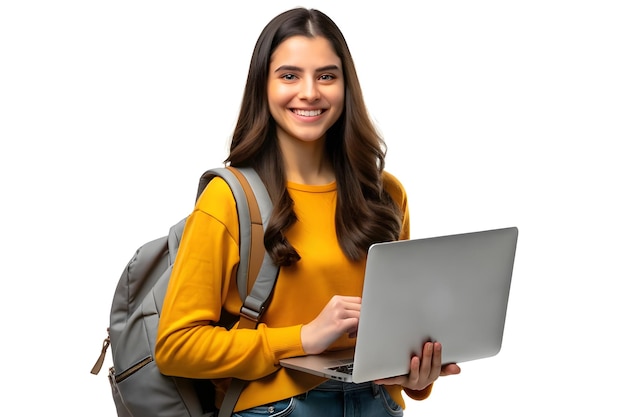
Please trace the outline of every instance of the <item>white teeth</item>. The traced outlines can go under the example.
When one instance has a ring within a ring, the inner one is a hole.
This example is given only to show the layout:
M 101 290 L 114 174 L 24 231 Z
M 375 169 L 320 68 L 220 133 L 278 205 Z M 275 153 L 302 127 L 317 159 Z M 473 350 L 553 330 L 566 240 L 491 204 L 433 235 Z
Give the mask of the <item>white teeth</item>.
M 300 110 L 296 109 L 295 108 L 294 113 L 300 116 L 311 117 L 320 115 L 322 112 L 322 110 L 321 109 L 315 110 Z

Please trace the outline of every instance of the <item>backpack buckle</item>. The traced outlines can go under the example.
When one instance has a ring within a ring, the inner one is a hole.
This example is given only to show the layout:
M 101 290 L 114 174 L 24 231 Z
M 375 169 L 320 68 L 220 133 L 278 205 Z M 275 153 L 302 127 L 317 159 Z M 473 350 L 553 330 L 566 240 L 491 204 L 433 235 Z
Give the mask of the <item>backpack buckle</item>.
M 240 310 L 240 323 L 239 328 L 256 328 L 258 324 L 263 311 L 263 307 L 260 311 L 256 311 L 247 307 L 243 305 Z

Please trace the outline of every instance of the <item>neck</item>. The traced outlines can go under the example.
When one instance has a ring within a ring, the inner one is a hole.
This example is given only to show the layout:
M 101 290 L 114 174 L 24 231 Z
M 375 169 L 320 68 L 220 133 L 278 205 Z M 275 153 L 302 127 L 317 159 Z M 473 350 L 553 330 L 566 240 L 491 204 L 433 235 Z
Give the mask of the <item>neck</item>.
M 320 140 L 313 142 L 303 142 L 299 141 L 296 143 L 292 142 L 286 143 L 282 140 L 280 145 L 284 160 L 286 176 L 286 179 L 291 182 L 310 185 L 324 185 L 335 181 L 335 177 L 333 168 L 325 153 L 324 144 L 324 140 Z

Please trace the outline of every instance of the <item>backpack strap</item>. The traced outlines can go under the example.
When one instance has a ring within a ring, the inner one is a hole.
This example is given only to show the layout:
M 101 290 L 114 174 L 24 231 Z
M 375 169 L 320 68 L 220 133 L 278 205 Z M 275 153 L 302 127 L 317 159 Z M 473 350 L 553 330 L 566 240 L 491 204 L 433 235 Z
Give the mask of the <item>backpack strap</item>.
M 227 182 L 236 200 L 240 232 L 240 261 L 237 271 L 237 281 L 240 297 L 243 303 L 242 314 L 245 320 L 252 320 L 255 325 L 247 327 L 255 328 L 273 289 L 278 272 L 278 268 L 266 252 L 264 245 L 264 231 L 270 217 L 272 209 L 272 202 L 262 181 L 254 169 L 250 168 L 236 168 L 230 167 L 216 168 L 207 171 L 201 176 L 196 199 L 199 197 L 208 184 L 215 176 L 219 176 Z
M 248 198 L 252 224 L 251 231 L 251 247 L 248 265 L 249 269 L 247 277 L 238 276 L 238 286 L 243 302 L 239 327 L 255 328 L 258 323 L 273 290 L 278 272 L 278 268 L 265 249 L 264 242 L 264 231 L 271 215 L 272 205 L 269 195 L 262 181 L 254 169 L 250 168 L 242 168 L 236 169 L 228 167 L 237 177 L 241 183 Z M 255 200 L 258 204 L 250 203 Z
M 279 270 L 265 250 L 264 243 L 264 228 L 269 220 L 272 208 L 271 200 L 262 181 L 254 169 L 250 168 L 235 168 L 229 167 L 209 170 L 201 177 L 197 197 L 198 198 L 210 180 L 215 176 L 219 176 L 227 182 L 231 189 L 236 201 L 240 227 L 240 262 L 237 272 L 237 283 L 240 295 L 243 302 L 240 314 L 239 328 L 256 328 L 270 298 Z M 239 397 L 247 382 L 236 378 L 232 378 L 219 412 L 219 417 L 231 416 Z

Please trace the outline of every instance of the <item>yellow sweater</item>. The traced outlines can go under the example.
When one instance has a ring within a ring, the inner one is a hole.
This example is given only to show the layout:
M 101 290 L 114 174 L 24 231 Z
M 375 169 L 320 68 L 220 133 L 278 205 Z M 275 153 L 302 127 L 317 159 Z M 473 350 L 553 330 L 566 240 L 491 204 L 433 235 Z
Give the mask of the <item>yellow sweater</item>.
M 339 247 L 335 231 L 336 184 L 313 186 L 288 183 L 298 221 L 287 233 L 287 238 L 303 258 L 292 267 L 281 267 L 271 303 L 263 316 L 263 323 L 255 330 L 235 328 L 230 331 L 210 325 L 218 321 L 222 306 L 237 316 L 242 303 L 237 290 L 235 272 L 239 259 L 238 236 L 238 220 L 234 199 L 227 185 L 222 179 L 216 178 L 206 188 L 188 219 L 165 298 L 157 336 L 155 359 L 163 374 L 194 378 L 217 379 L 218 393 L 217 403 L 221 404 L 230 376 L 252 381 L 241 394 L 235 410 L 240 410 L 293 396 L 308 391 L 325 380 L 318 377 L 282 368 L 277 364 L 280 359 L 304 354 L 300 337 L 301 327 L 315 318 L 333 295 L 361 295 L 365 262 L 350 262 Z M 384 177 L 385 187 L 403 211 L 404 217 L 401 239 L 409 238 L 409 220 L 406 194 L 400 182 L 388 173 Z M 400 386 L 387 387 L 395 401 L 404 407 Z M 344 336 L 334 343 L 331 349 L 353 346 L 354 340 Z M 421 393 L 410 392 L 411 397 L 421 399 L 429 395 L 429 389 Z

